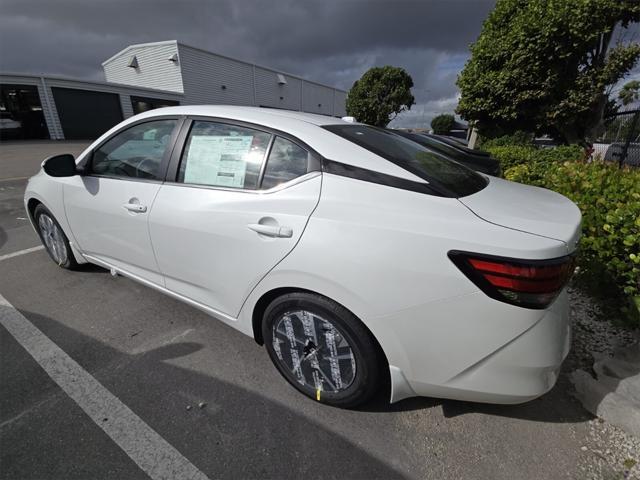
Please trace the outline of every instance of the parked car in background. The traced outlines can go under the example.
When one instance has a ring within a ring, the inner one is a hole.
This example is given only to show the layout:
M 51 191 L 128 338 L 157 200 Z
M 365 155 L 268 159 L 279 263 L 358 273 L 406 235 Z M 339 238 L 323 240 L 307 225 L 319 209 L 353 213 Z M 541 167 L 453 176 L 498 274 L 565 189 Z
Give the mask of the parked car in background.
M 9 139 L 16 139 L 20 137 L 22 125 L 20 121 L 14 119 L 9 112 L 4 111 L 0 111 L 0 139 L 8 140 Z
M 455 137 L 448 135 L 443 135 L 435 134 L 427 132 L 419 132 L 431 137 L 432 137 L 450 145 L 454 147 L 465 147 L 466 149 L 468 143 L 466 139 Z M 489 155 L 485 152 L 479 150 L 475 152 Z M 418 131 L 413 133 L 419 133 Z M 470 149 L 468 150 L 475 151 Z
M 622 142 L 615 142 L 613 143 L 594 143 L 591 158 L 594 159 L 600 159 L 607 162 L 618 163 L 622 160 L 623 165 L 626 165 L 634 167 L 640 167 L 640 143 L 635 142 L 631 142 L 627 145 Z M 625 153 L 625 144 L 626 146 L 626 156 Z
M 551 191 L 482 175 L 418 143 L 390 131 L 319 115 L 247 107 L 187 106 L 156 109 L 131 117 L 102 135 L 75 160 L 70 154 L 45 159 L 42 170 L 28 181 L 24 199 L 28 215 L 52 260 L 65 269 L 89 262 L 106 267 L 204 311 L 263 344 L 276 368 L 291 385 L 313 400 L 350 408 L 368 400 L 389 378 L 391 402 L 417 395 L 496 403 L 521 403 L 542 395 L 554 385 L 570 344 L 566 285 L 573 271 L 573 260 L 580 233 L 581 212 L 569 199 Z
M 537 137 L 533 139 L 532 143 L 539 148 L 543 149 L 546 148 L 553 148 L 559 145 L 558 141 L 557 141 L 550 137 L 546 136 L 542 137 Z
M 439 153 L 468 167 L 474 170 L 494 176 L 500 176 L 501 172 L 499 161 L 493 158 L 486 152 L 470 149 L 461 145 L 456 140 L 451 140 L 443 136 L 424 133 L 415 133 L 399 130 L 394 130 L 394 132 L 417 143 L 429 149 Z

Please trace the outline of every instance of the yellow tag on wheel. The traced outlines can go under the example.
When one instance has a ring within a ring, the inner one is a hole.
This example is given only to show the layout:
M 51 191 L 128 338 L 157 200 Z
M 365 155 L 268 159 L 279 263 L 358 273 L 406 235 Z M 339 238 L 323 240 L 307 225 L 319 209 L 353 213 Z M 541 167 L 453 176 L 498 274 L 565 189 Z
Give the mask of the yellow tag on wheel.
M 321 395 L 321 391 L 320 389 L 316 389 L 316 397 L 317 401 L 320 401 Z

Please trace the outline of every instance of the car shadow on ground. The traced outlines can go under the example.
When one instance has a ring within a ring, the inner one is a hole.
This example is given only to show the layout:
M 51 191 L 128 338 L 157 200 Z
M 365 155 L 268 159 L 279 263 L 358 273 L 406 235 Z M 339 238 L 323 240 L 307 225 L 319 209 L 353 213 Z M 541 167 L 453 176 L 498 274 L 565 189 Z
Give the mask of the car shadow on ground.
M 373 399 L 365 404 L 354 409 L 361 412 L 380 413 L 390 413 L 422 410 L 440 407 L 445 418 L 450 418 L 472 414 L 478 414 L 527 420 L 535 422 L 548 423 L 582 423 L 594 418 L 573 396 L 574 388 L 568 377 L 568 372 L 563 369 L 556 386 L 549 392 L 539 398 L 520 405 L 496 405 L 423 397 L 409 398 L 393 404 L 389 404 L 389 398 L 390 386 L 388 377 L 384 379 L 383 384 Z M 109 270 L 90 263 L 78 265 L 78 270 L 85 273 L 109 275 Z M 107 345 L 103 349 L 112 350 Z M 160 358 L 158 362 L 164 361 Z
M 513 418 L 546 423 L 581 423 L 586 422 L 594 418 L 591 414 L 587 412 L 573 396 L 573 388 L 564 373 L 554 388 L 546 394 L 534 400 L 518 405 L 496 405 L 454 401 L 442 401 L 442 408 L 444 416 L 449 418 L 472 413 Z
M 413 411 L 434 408 L 440 406 L 445 417 L 449 418 L 474 413 L 524 419 L 538 422 L 557 423 L 578 423 L 587 421 L 593 418 L 572 395 L 574 389 L 568 379 L 567 372 L 563 371 L 556 385 L 551 391 L 537 399 L 518 405 L 496 405 L 422 397 L 409 398 L 393 404 L 389 404 L 389 396 L 390 388 L 388 376 L 384 379 L 380 389 L 372 400 L 354 409 L 357 411 L 376 413 Z M 87 262 L 77 268 L 83 272 L 109 274 L 109 270 Z
M 365 404 L 356 408 L 356 411 L 376 413 L 413 411 L 434 408 L 440 406 L 445 417 L 450 418 L 474 413 L 521 419 L 546 423 L 582 423 L 594 418 L 580 403 L 573 395 L 574 389 L 568 377 L 568 372 L 563 369 L 556 386 L 549 392 L 539 398 L 520 405 L 497 405 L 423 397 L 409 398 L 393 404 L 389 404 L 389 398 L 390 386 L 388 377 L 384 379 L 383 384 L 373 399 Z M 88 273 L 109 274 L 109 270 L 90 263 L 77 266 L 80 271 Z
M 74 271 L 89 273 L 93 273 L 110 274 L 109 270 L 95 264 L 89 263 L 83 263 L 85 264 L 80 264 L 76 267 L 75 267 Z
M 122 352 L 48 317 L 27 311 L 20 312 L 86 369 L 108 389 L 210 478 L 406 478 L 404 474 L 313 419 L 299 413 L 272 399 L 234 384 L 176 365 L 180 358 L 200 351 L 205 346 L 196 342 L 172 343 L 137 354 Z M 11 442 L 3 442 L 2 463 L 5 475 L 27 476 L 43 452 L 24 448 L 25 444 L 33 441 L 27 425 L 25 431 L 11 433 Z M 44 400 L 36 395 L 25 401 L 35 405 Z M 87 479 L 104 473 L 87 471 Z M 24 451 L 33 451 L 33 458 L 24 458 Z M 206 401 L 206 406 L 199 408 L 198 401 Z M 45 398 L 52 392 L 41 392 Z

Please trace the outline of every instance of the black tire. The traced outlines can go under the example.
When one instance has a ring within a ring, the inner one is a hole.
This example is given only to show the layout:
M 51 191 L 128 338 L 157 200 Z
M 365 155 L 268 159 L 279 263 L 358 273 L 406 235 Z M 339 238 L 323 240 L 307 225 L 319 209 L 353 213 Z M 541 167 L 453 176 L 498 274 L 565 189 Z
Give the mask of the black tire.
M 74 256 L 67 237 L 52 213 L 51 213 L 44 205 L 40 204 L 34 209 L 34 221 L 35 225 L 45 249 L 53 261 L 62 268 L 69 269 L 77 268 L 78 264 Z
M 264 312 L 262 330 L 265 346 L 272 361 L 284 378 L 300 392 L 317 401 L 341 408 L 352 408 L 368 401 L 380 386 L 383 365 L 380 350 L 371 334 L 355 315 L 342 306 L 324 296 L 303 292 L 282 295 L 271 302 Z M 294 356 L 299 359 L 300 369 L 294 374 Z M 312 330 L 304 327 L 305 323 L 314 326 Z M 301 338 L 306 338 L 303 348 Z M 274 333 L 278 341 L 274 345 Z M 330 376 L 325 373 L 328 366 Z M 330 368 L 337 365 L 337 371 Z M 274 324 L 279 330 L 274 332 Z M 319 333 L 318 328 L 325 334 Z

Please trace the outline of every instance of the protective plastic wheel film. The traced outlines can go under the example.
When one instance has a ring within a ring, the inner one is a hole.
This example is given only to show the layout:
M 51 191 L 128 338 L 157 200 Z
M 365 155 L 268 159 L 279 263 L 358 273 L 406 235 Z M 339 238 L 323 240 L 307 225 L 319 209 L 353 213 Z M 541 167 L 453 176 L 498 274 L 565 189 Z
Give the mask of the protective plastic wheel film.
M 287 312 L 275 321 L 273 327 L 273 348 L 280 362 L 293 373 L 298 382 L 302 385 L 308 386 L 316 390 L 318 396 L 323 392 L 338 392 L 346 389 L 352 384 L 356 373 L 356 362 L 350 345 L 330 321 L 310 312 L 303 310 Z

